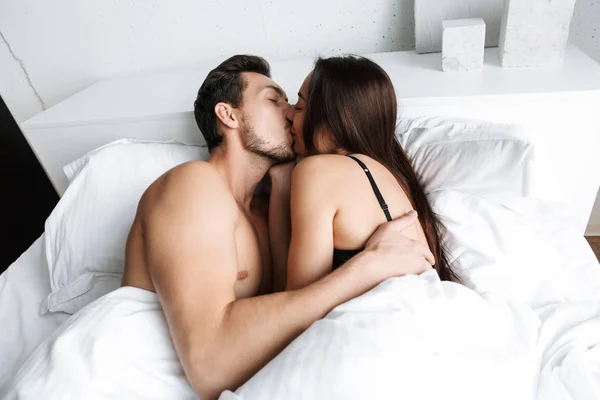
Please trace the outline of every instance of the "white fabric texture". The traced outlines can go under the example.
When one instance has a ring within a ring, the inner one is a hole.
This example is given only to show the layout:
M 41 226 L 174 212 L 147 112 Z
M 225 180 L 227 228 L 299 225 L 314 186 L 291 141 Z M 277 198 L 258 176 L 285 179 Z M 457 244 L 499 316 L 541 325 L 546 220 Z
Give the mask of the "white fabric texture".
M 543 356 L 539 381 L 538 398 L 546 400 L 600 399 L 600 298 L 595 300 L 548 305 L 537 310 L 543 324 L 538 345 Z
M 547 299 L 539 298 L 539 291 L 545 280 L 552 276 L 560 266 L 557 262 L 556 250 L 545 240 L 543 233 L 551 226 L 557 226 L 562 219 L 559 205 L 536 198 L 533 185 L 534 149 L 523 132 L 516 126 L 490 123 L 482 121 L 452 119 L 437 117 L 426 117 L 401 121 L 399 128 L 399 137 L 424 185 L 425 191 L 434 209 L 440 217 L 446 229 L 444 239 L 456 269 L 461 271 L 466 285 L 480 293 L 492 292 L 501 294 L 511 299 L 533 305 L 544 303 Z
M 517 397 L 517 390 L 530 391 L 525 379 L 533 379 L 524 368 L 510 399 L 568 400 L 596 399 L 599 388 L 600 297 L 591 284 L 583 286 L 584 281 L 596 280 L 599 267 L 584 239 L 558 232 L 549 236 L 551 243 L 560 249 L 561 258 L 572 262 L 564 265 L 566 273 L 555 278 L 564 283 L 568 303 L 549 305 L 536 310 L 542 327 L 525 307 L 505 301 L 497 295 L 479 295 L 450 283 L 438 283 L 433 273 L 387 281 L 369 293 L 337 308 L 323 321 L 319 321 L 238 391 L 223 393 L 220 399 L 275 399 L 302 398 L 304 392 L 333 394 L 333 382 L 351 383 L 364 382 L 363 388 L 351 387 L 361 393 L 377 387 L 364 378 L 352 373 L 352 368 L 361 366 L 365 360 L 372 363 L 369 378 L 374 375 L 378 384 L 390 377 L 380 363 L 373 362 L 378 355 L 386 362 L 390 361 L 386 340 L 395 340 L 390 349 L 408 352 L 418 368 L 445 344 L 453 345 L 436 358 L 448 363 L 453 353 L 460 368 L 449 376 L 472 367 L 469 362 L 480 361 L 487 355 L 495 360 L 493 364 L 482 364 L 486 371 L 503 369 L 511 360 L 531 361 L 530 339 L 537 336 L 537 368 L 540 372 L 538 397 Z M 162 398 L 188 398 L 188 384 L 182 379 L 182 371 L 172 363 L 176 357 L 170 341 L 156 295 L 139 289 L 121 288 L 83 309 L 52 335 L 52 328 L 37 323 L 38 332 L 22 329 L 23 340 L 33 343 L 45 335 L 50 336 L 5 386 L 0 382 L 0 398 L 85 398 Z M 431 372 L 440 371 L 433 369 L 425 374 L 424 390 L 409 398 L 419 399 L 432 392 L 438 384 Z M 393 375 L 399 392 L 413 390 L 403 385 L 413 382 L 402 375 Z M 467 379 L 467 388 L 453 388 L 474 393 L 481 388 L 476 381 L 462 375 L 458 380 Z M 41 256 L 31 248 L 19 261 L 30 261 Z M 362 353 L 363 358 L 352 361 L 345 368 L 340 355 L 348 357 Z M 120 379 L 120 374 L 137 379 L 123 381 L 118 391 L 112 383 Z M 16 342 L 7 343 L 1 349 L 8 357 Z M 481 336 L 472 337 L 471 329 L 480 334 L 488 334 L 491 342 L 486 344 Z M 6 372 L 15 373 L 14 366 L 6 365 L 4 356 L 0 365 Z M 393 368 L 408 367 L 408 361 L 399 358 Z M 403 328 L 397 339 L 387 330 L 389 326 L 395 329 Z M 578 288 L 583 288 L 589 300 L 579 300 Z M 50 313 L 37 318 L 42 320 L 66 314 Z M 4 281 L 1 276 L 0 281 L 14 286 L 25 281 Z M 6 298 L 4 286 L 0 293 L 0 306 Z M 32 269 L 32 264 L 20 263 L 21 270 Z M 330 382 L 312 369 L 329 374 Z M 407 337 L 414 346 L 401 346 Z M 460 362 L 460 351 L 464 351 L 466 362 Z M 503 350 L 500 344 L 507 344 L 512 353 Z M 443 398 L 451 398 L 451 392 L 443 391 Z M 475 348 L 484 351 L 478 360 Z M 491 391 L 482 398 L 495 398 Z M 366 398 L 376 398 L 371 390 Z M 506 394 L 510 386 L 497 393 Z M 408 370 L 406 377 L 415 378 Z M 8 324 L 5 313 L 2 322 Z M 382 398 L 399 398 L 394 395 Z M 336 398 L 323 396 L 311 398 Z
M 236 396 L 224 393 L 221 398 L 261 399 L 312 399 L 316 398 L 339 399 L 392 398 L 405 399 L 534 399 L 537 384 L 538 358 L 536 345 L 539 321 L 530 308 L 510 303 L 495 295 L 481 296 L 462 286 L 447 282 L 440 282 L 435 272 L 430 271 L 418 277 L 412 276 L 390 279 L 364 295 L 336 308 L 325 318 L 317 322 L 247 383 L 236 391 Z
M 65 172 L 72 183 L 46 222 L 46 254 L 52 291 L 43 306 L 44 311 L 73 313 L 93 300 L 115 289 L 120 285 L 124 264 L 126 238 L 134 218 L 139 200 L 148 186 L 163 173 L 177 165 L 191 160 L 205 159 L 208 153 L 206 148 L 174 142 L 152 142 L 120 140 L 95 150 L 65 167 Z
M 17 366 L 24 362 L 33 350 L 53 331 L 69 317 L 65 313 L 48 313 L 41 316 L 40 305 L 50 292 L 50 286 L 44 251 L 45 239 L 43 234 L 39 239 L 34 242 L 26 252 L 21 255 L 5 272 L 0 275 L 0 387 L 14 373 Z
M 467 288 L 453 283 L 440 282 L 434 270 L 419 277 L 410 276 L 388 280 L 366 294 L 336 308 L 324 319 L 316 323 L 237 392 L 243 399 L 334 399 L 395 398 L 428 399 L 448 398 L 475 399 L 532 399 L 535 394 L 539 360 L 536 345 L 539 321 L 532 309 L 507 302 L 495 295 L 481 296 Z M 76 398 L 95 399 L 195 398 L 193 392 L 183 373 L 171 342 L 157 296 L 153 293 L 126 286 L 100 298 L 73 316 L 33 353 L 31 357 L 0 392 L 2 399 Z
M 426 194 L 447 190 L 457 191 L 476 195 L 484 195 L 491 199 L 508 201 L 528 195 L 529 182 L 533 160 L 533 149 L 526 136 L 518 126 L 480 121 L 440 117 L 422 117 L 401 120 L 397 129 L 399 139 L 424 184 Z
M 34 351 L 30 357 L 0 391 L 0 398 L 5 399 L 193 399 L 197 398 L 186 379 L 171 341 L 164 316 L 156 294 L 132 287 L 122 287 L 93 302 L 71 317 Z

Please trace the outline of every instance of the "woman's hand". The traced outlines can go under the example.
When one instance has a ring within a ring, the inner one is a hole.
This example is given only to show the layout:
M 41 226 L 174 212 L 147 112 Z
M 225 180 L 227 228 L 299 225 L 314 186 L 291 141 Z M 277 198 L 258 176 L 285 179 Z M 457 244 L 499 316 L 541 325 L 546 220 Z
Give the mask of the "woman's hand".
M 271 167 L 268 172 L 269 177 L 271 180 L 272 188 L 280 192 L 287 192 L 288 194 L 291 187 L 291 179 L 292 171 L 296 165 L 296 161 L 288 163 L 282 164 L 278 164 Z
M 287 265 L 288 255 L 291 238 L 290 197 L 291 193 L 291 176 L 296 163 L 292 162 L 290 163 L 275 165 L 269 169 L 268 174 L 271 181 L 271 191 L 269 205 L 269 217 L 268 221 L 270 242 L 273 271 L 273 292 L 284 291 L 287 279 Z

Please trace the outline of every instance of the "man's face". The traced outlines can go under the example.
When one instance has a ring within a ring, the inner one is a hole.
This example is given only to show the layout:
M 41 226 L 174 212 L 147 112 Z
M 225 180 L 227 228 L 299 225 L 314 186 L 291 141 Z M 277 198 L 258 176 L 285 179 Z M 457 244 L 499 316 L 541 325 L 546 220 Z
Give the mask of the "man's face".
M 248 86 L 244 90 L 242 104 L 240 108 L 241 114 L 241 130 L 242 140 L 246 150 L 271 159 L 277 163 L 289 162 L 295 160 L 295 154 L 293 150 L 293 138 L 291 134 L 291 122 L 286 117 L 291 106 L 288 104 L 286 94 L 276 83 L 266 76 L 255 73 L 243 73 Z

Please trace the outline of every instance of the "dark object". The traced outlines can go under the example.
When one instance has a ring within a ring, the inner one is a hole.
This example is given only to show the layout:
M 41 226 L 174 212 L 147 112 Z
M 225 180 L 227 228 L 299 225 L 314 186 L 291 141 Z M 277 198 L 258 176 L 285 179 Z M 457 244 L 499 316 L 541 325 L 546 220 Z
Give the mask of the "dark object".
M 0 269 L 0 273 L 4 272 L 9 265 L 13 262 L 43 233 L 45 220 L 58 202 L 59 197 L 6 105 L 0 96 Z

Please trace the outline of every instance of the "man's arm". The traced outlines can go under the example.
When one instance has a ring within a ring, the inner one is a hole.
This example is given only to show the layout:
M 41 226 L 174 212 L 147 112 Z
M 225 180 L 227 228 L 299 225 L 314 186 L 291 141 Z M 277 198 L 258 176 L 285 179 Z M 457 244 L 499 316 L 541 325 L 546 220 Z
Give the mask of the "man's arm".
M 236 301 L 233 289 L 236 279 L 236 249 L 233 235 L 235 223 L 228 207 L 236 206 L 223 201 L 219 194 L 222 184 L 205 168 L 196 164 L 180 167 L 172 172 L 162 187 L 144 198 L 141 205 L 145 240 L 145 256 L 155 288 L 160 299 L 177 353 L 190 383 L 203 398 L 216 398 L 223 390 L 236 388 L 255 373 L 304 330 L 336 306 L 365 292 L 388 277 L 423 271 L 429 265 L 425 260 L 424 246 L 401 235 L 398 231 L 415 222 L 413 217 L 386 225 L 374 235 L 375 239 L 367 245 L 367 250 L 318 282 L 296 291 L 284 292 Z

